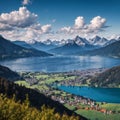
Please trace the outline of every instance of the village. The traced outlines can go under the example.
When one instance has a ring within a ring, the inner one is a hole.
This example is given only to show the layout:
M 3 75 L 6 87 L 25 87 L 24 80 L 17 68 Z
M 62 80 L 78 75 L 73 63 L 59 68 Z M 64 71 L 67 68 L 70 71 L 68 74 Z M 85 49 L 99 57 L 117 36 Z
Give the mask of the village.
M 80 96 L 68 93 L 57 88 L 59 87 L 56 86 L 61 85 L 72 86 L 83 86 L 87 84 L 85 82 L 84 84 L 84 79 L 89 79 L 90 76 L 98 74 L 106 70 L 107 69 L 100 68 L 98 69 L 92 69 L 80 71 L 74 71 L 62 73 L 44 73 L 34 72 L 35 73 L 28 72 L 24 72 L 19 74 L 24 78 L 27 85 L 26 86 L 36 90 L 44 94 L 44 95 L 49 97 L 55 101 L 57 101 L 61 103 L 67 107 L 72 107 L 73 109 L 71 110 L 75 111 L 78 110 L 82 110 L 82 109 L 87 111 L 92 110 L 100 112 L 106 114 L 115 114 L 119 112 L 120 111 L 109 110 L 102 108 L 102 104 L 103 105 L 108 103 L 102 102 L 98 102 L 94 100 Z M 22 82 L 19 82 L 19 84 L 22 84 Z M 23 85 L 25 85 L 24 83 Z
M 48 90 L 43 90 L 39 92 L 41 92 L 45 95 L 49 97 L 55 101 L 57 101 L 65 105 L 66 104 L 69 106 L 71 106 L 75 108 L 73 109 L 74 111 L 82 109 L 84 109 L 88 111 L 89 110 L 95 110 L 105 114 L 112 114 L 116 113 L 116 111 L 108 110 L 107 110 L 103 108 L 101 108 L 102 103 L 103 104 L 108 104 L 104 102 L 99 102 L 99 103 L 91 99 L 80 96 L 75 95 L 73 94 L 67 93 L 63 91 L 57 89 L 51 88 Z

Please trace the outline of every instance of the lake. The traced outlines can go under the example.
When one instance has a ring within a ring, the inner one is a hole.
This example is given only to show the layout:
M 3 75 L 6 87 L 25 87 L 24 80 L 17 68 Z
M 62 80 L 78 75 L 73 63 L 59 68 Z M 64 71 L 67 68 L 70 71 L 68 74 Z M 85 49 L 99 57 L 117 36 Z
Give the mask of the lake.
M 116 103 L 120 103 L 120 88 L 99 88 L 85 87 L 87 86 L 82 87 L 74 86 L 76 87 L 66 86 L 59 86 L 58 88 L 62 90 L 73 94 L 82 96 L 88 98 L 90 98 L 97 101 L 97 102 L 101 102 Z
M 19 71 L 17 72 L 24 71 L 29 71 L 36 72 L 34 71 L 49 72 L 64 72 L 76 70 L 82 70 L 94 68 L 107 68 L 115 66 L 120 65 L 120 59 L 116 58 L 105 57 L 97 56 L 52 56 L 48 57 L 40 57 L 22 58 L 10 60 L 0 61 L 0 64 L 6 66 L 15 71 Z

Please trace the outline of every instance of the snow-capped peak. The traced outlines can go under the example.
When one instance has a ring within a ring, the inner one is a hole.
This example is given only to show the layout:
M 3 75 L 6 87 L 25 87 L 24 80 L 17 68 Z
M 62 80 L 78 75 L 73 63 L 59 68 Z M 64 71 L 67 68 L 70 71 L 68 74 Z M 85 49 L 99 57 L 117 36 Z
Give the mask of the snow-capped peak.
M 107 39 L 103 37 L 104 38 L 98 37 L 100 36 L 95 36 L 95 37 L 89 40 L 92 45 L 99 46 L 103 46 L 109 41 Z
M 76 36 L 76 38 L 74 40 L 76 44 L 80 46 L 83 45 L 83 46 L 87 44 L 91 44 L 84 38 L 82 38 L 78 36 Z
M 29 44 L 33 44 L 36 43 L 36 40 L 28 40 L 30 41 L 26 40 L 25 42 Z
M 42 43 L 44 43 L 44 44 L 48 45 L 52 44 L 52 41 L 49 39 L 48 39 Z

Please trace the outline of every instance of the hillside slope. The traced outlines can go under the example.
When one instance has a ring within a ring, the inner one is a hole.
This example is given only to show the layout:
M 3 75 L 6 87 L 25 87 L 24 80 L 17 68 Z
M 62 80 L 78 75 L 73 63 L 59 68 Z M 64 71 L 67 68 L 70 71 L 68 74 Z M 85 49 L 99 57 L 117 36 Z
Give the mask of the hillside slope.
M 109 69 L 95 77 L 91 78 L 90 84 L 91 86 L 106 87 L 120 87 L 120 66 L 116 66 L 118 67 L 114 67 L 110 69 Z
M 116 57 L 120 57 L 120 41 L 116 41 L 118 42 L 115 42 L 107 46 L 94 50 L 86 52 L 85 54 L 94 55 L 98 55 L 109 56 Z
M 39 56 L 43 57 L 45 56 L 49 56 L 52 55 L 45 52 L 41 51 L 40 51 L 33 49 L 29 49 L 16 45 L 13 43 L 5 39 L 1 36 L 0 37 L 0 59 L 6 59 L 7 58 L 8 59 L 13 58 L 26 57 Z
M 82 52 L 90 49 L 91 49 L 95 48 L 91 45 L 85 44 L 87 45 L 82 46 L 81 44 L 80 46 L 74 42 L 72 43 L 68 43 L 63 46 L 55 48 L 50 50 L 51 53 L 60 54 L 66 54 L 71 55 L 75 54 L 79 52 L 84 53 Z
M 55 109 L 50 109 L 49 107 L 45 107 L 44 105 L 39 109 L 41 110 L 37 110 L 36 108 L 30 106 L 29 103 L 29 99 L 26 98 L 26 99 L 21 105 L 20 102 L 16 102 L 14 98 L 14 97 L 11 99 L 9 99 L 5 96 L 1 94 L 0 95 L 0 120 L 79 120 L 79 118 L 74 116 L 69 116 L 65 114 L 61 115 L 59 113 L 55 113 L 54 110 Z
M 11 43 L 13 43 L 20 46 L 25 48 L 32 49 L 32 46 L 31 46 L 27 43 L 24 41 L 14 41 Z
M 68 109 L 58 102 L 52 100 L 48 97 L 47 97 L 44 95 L 32 89 L 25 88 L 24 86 L 20 86 L 16 84 L 15 84 L 12 82 L 6 80 L 2 78 L 0 78 L 0 93 L 8 95 L 6 96 L 8 97 L 12 97 L 14 94 L 16 97 L 17 102 L 19 100 L 23 102 L 26 98 L 26 96 L 27 94 L 30 102 L 30 105 L 39 109 L 41 106 L 46 105 L 44 106 L 49 106 L 51 108 L 55 108 L 55 112 L 57 112 L 61 114 L 67 113 L 66 114 L 70 115 L 74 114 L 76 116 L 80 116 L 78 115 L 73 112 L 69 110 Z M 81 117 L 82 119 L 80 120 L 85 120 L 85 118 Z
M 0 77 L 4 78 L 8 80 L 13 81 L 20 80 L 21 78 L 17 73 L 11 70 L 7 67 L 0 65 Z

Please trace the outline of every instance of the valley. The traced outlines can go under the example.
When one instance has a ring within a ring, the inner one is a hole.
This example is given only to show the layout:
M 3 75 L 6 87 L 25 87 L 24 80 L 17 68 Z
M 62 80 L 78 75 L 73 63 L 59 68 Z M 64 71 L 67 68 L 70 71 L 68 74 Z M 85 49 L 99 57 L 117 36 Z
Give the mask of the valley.
M 59 87 L 59 86 L 64 85 L 69 87 L 69 86 L 73 87 L 75 86 L 79 86 L 80 88 L 83 86 L 89 86 L 90 84 L 85 82 L 87 78 L 87 80 L 88 80 L 90 76 L 97 75 L 107 70 L 105 69 L 88 69 L 90 70 L 78 71 L 69 72 L 59 73 L 52 73 L 34 72 L 19 72 L 19 74 L 25 79 L 23 80 L 19 80 L 14 83 L 18 84 L 22 86 L 26 86 L 28 88 L 34 89 L 36 90 L 55 101 L 57 101 L 62 104 L 69 109 L 84 116 L 85 117 L 90 118 L 94 120 L 98 118 L 101 120 L 105 118 L 107 119 L 112 118 L 116 120 L 119 120 L 120 115 L 119 111 L 120 111 L 119 107 L 118 107 L 120 104 L 116 103 L 100 102 L 96 101 L 92 99 L 87 98 L 80 95 L 71 94 L 70 92 L 65 92 L 64 90 L 60 90 Z M 94 117 L 89 114 L 97 114 Z
M 120 120 L 120 17 L 119 13 L 120 9 L 120 0 L 109 0 L 111 1 L 103 0 L 1 0 L 0 5 L 0 120 Z

